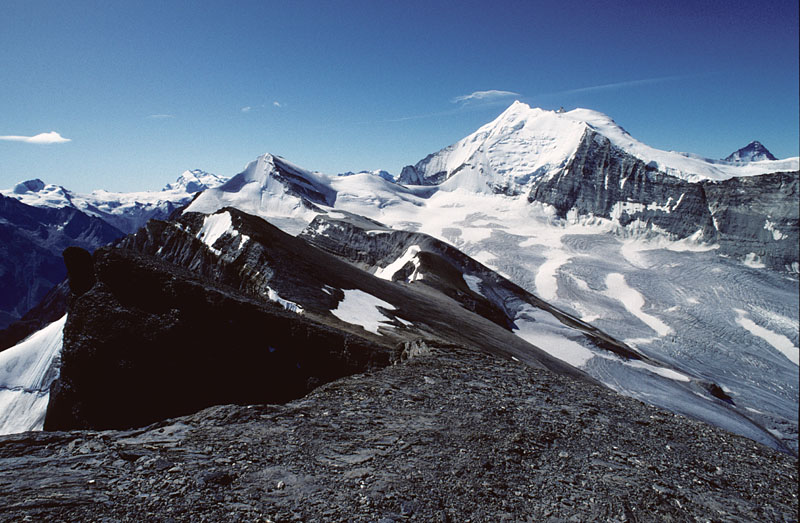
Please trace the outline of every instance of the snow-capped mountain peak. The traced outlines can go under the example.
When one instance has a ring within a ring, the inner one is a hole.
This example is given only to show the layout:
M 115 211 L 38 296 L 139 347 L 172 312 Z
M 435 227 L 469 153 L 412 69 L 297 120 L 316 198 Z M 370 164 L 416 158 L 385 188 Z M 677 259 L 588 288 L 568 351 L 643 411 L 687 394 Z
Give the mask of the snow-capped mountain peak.
M 193 170 L 183 172 L 176 182 L 169 184 L 161 191 L 148 191 L 121 193 L 102 190 L 95 190 L 88 194 L 76 193 L 56 184 L 48 184 L 39 179 L 34 179 L 21 182 L 8 190 L 0 190 L 0 194 L 34 207 L 59 209 L 65 207 L 74 208 L 90 216 L 101 218 L 109 224 L 126 233 L 134 232 L 151 218 L 165 219 L 176 208 L 188 203 L 196 193 L 224 183 L 227 179 L 201 170 Z
M 395 179 L 394 175 L 385 170 L 378 169 L 376 170 L 365 170 L 356 172 L 350 171 L 344 173 L 340 173 L 336 176 L 341 177 L 345 177 L 364 174 L 375 176 L 382 178 L 388 181 L 394 181 Z
M 180 191 L 188 193 L 195 193 L 220 185 L 226 181 L 226 178 L 219 176 L 215 174 L 206 172 L 198 169 L 184 171 L 175 182 L 166 185 L 162 190 L 165 191 Z
M 45 188 L 45 183 L 40 179 L 36 178 L 36 179 L 29 180 L 21 182 L 15 185 L 12 191 L 16 194 L 23 194 L 27 192 L 38 192 Z
M 416 165 L 405 167 L 397 181 L 401 183 L 415 185 L 440 185 L 445 189 L 461 188 L 479 192 L 514 192 L 534 179 L 546 174 L 563 168 L 576 149 L 587 127 L 585 122 L 555 112 L 531 107 L 517 100 L 493 121 L 483 126 L 469 136 L 442 150 L 427 157 Z
M 567 112 L 545 110 L 516 101 L 493 121 L 485 125 L 469 136 L 427 157 L 415 165 L 405 167 L 397 181 L 410 185 L 437 185 L 446 190 L 461 188 L 473 190 L 520 194 L 535 180 L 557 174 L 566 167 L 582 142 L 592 138 L 607 139 L 616 149 L 648 164 L 650 168 L 687 181 L 718 180 L 798 169 L 798 158 L 770 162 L 758 161 L 768 157 L 754 156 L 752 161 L 734 163 L 708 159 L 696 155 L 656 149 L 637 140 L 607 115 L 593 110 L 578 108 Z
M 295 219 L 300 218 L 307 223 L 321 209 L 317 206 L 332 206 L 336 198 L 335 190 L 331 186 L 329 177 L 321 173 L 309 171 L 270 153 L 266 153 L 247 165 L 245 169 L 220 186 L 203 192 L 187 207 L 186 212 L 210 213 L 226 206 L 231 206 L 252 214 L 273 219 Z
M 724 161 L 738 163 L 745 163 L 763 161 L 777 161 L 778 159 L 762 144 L 758 141 L 752 141 L 746 146 L 736 151 L 725 158 Z
M 72 201 L 72 193 L 63 187 L 58 185 L 45 183 L 40 179 L 36 178 L 18 183 L 9 191 L 1 191 L 5 196 L 12 197 L 26 204 L 41 207 L 47 207 L 56 208 L 73 206 Z

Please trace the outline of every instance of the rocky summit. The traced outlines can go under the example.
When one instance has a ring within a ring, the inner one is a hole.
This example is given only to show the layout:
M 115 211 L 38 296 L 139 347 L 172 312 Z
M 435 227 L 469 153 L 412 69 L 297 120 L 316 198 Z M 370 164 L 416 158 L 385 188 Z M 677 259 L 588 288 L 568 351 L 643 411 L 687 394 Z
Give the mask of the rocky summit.
M 583 381 L 471 350 L 410 344 L 402 362 L 382 370 L 355 375 L 319 387 L 304 398 L 273 406 L 219 406 L 136 430 L 26 433 L 0 437 L 0 520 L 190 521 L 545 521 L 797 521 L 797 459 L 703 423 L 683 418 Z

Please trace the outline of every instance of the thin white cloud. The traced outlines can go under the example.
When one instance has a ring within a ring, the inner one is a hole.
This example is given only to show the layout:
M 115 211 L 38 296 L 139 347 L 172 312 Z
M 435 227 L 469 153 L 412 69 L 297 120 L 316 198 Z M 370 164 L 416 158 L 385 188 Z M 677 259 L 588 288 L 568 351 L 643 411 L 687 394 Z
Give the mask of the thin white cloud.
M 681 80 L 703 76 L 710 73 L 705 73 L 702 75 L 679 75 L 659 77 L 610 83 L 560 91 L 546 94 L 551 95 L 557 95 L 585 93 L 609 90 L 613 90 L 631 87 L 661 83 L 670 81 Z
M 46 133 L 42 133 L 32 136 L 18 136 L 12 135 L 0 136 L 0 140 L 21 142 L 35 144 L 47 144 L 66 143 L 72 140 L 70 139 L 62 137 L 58 132 L 52 131 Z
M 244 113 L 248 113 L 252 111 L 252 107 L 250 106 L 245 106 L 241 108 L 241 112 Z
M 273 104 L 273 106 L 280 108 L 284 106 L 283 105 L 277 101 L 274 101 Z
M 175 118 L 175 116 L 171 114 L 152 114 L 146 117 L 149 119 L 168 119 Z
M 487 90 L 485 91 L 476 91 L 470 94 L 455 97 L 450 101 L 453 103 L 489 102 L 504 98 L 515 96 L 520 96 L 519 93 L 509 91 L 497 90 Z

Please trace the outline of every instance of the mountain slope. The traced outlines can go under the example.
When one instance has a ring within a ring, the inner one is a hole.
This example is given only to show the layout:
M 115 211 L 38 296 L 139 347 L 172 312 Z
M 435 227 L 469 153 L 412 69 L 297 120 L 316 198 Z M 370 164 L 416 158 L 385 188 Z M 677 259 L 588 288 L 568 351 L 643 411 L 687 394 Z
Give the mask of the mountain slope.
M 41 208 L 74 208 L 86 214 L 100 219 L 126 233 L 134 232 L 150 219 L 165 219 L 176 209 L 189 203 L 197 192 L 225 183 L 226 178 L 199 170 L 187 171 L 179 176 L 175 182 L 168 184 L 160 191 L 147 191 L 127 193 L 120 193 L 103 190 L 96 190 L 88 194 L 80 194 L 53 184 L 47 184 L 37 179 L 19 183 L 12 190 L 1 190 L 0 194 L 16 199 L 25 204 Z
M 281 402 L 306 392 L 309 388 L 369 364 L 386 365 L 397 347 L 413 348 L 432 343 L 477 349 L 582 380 L 593 381 L 576 366 L 610 384 L 625 383 L 627 393 L 693 416 L 716 419 L 723 426 L 780 449 L 783 443 L 738 411 L 717 384 L 692 376 L 640 352 L 539 299 L 450 246 L 425 235 L 392 230 L 356 216 L 319 217 L 300 238 L 291 237 L 258 218 L 228 207 L 210 216 L 187 212 L 176 222 L 154 222 L 112 247 L 101 248 L 93 256 L 66 255 L 72 292 L 62 354 L 61 375 L 51 394 L 45 427 L 49 429 L 129 427 L 188 412 L 216 403 Z M 317 249 L 312 243 L 358 263 L 360 269 Z M 335 361 L 362 361 L 351 352 L 356 348 L 367 358 L 353 368 Z M 269 388 L 247 370 L 271 376 Z M 134 383 L 153 383 L 145 391 Z
M 710 380 L 712 374 L 688 370 L 684 362 L 666 359 L 654 353 L 645 353 L 615 338 L 532 294 L 448 244 L 424 234 L 392 230 L 379 223 L 337 211 L 316 218 L 299 237 L 352 262 L 381 278 L 405 283 L 414 288 L 431 287 L 460 303 L 462 307 L 477 312 L 551 355 L 582 370 L 611 388 L 642 400 L 689 416 L 710 420 L 730 430 L 768 443 L 774 436 L 751 419 L 753 413 L 741 407 L 717 384 Z
M 669 413 L 585 382 L 466 349 L 430 347 L 424 353 L 382 370 L 350 376 L 319 387 L 306 396 L 283 405 L 220 406 L 130 431 L 35 432 L 0 437 L 0 477 L 3 517 L 10 520 L 123 521 L 163 520 L 254 521 L 499 521 L 579 520 L 584 521 L 794 521 L 797 514 L 797 459 L 706 424 Z
M 13 189 L 0 191 L 0 285 L 4 292 L 0 296 L 0 329 L 4 329 L 19 319 L 42 299 L 48 291 L 64 279 L 66 275 L 61 258 L 61 251 L 68 246 L 77 246 L 91 251 L 139 228 L 151 218 L 166 218 L 179 207 L 188 204 L 196 192 L 221 183 L 226 179 L 198 170 L 184 172 L 174 183 L 157 192 L 118 193 L 95 191 L 88 195 L 75 193 L 64 188 L 35 179 L 19 183 Z M 14 330 L 24 335 L 30 332 L 18 325 Z M 18 334 L 0 337 L 18 341 Z M 55 317 L 48 318 L 48 323 L 62 315 L 63 311 Z
M 34 207 L 0 194 L 0 290 L 0 328 L 4 328 L 20 318 L 41 300 L 51 289 L 65 278 L 66 274 L 61 257 L 62 250 L 72 245 L 91 250 L 121 237 L 124 233 L 100 219 L 86 214 L 72 207 Z
M 424 233 L 452 245 L 536 296 L 605 332 L 658 361 L 673 364 L 684 373 L 717 383 L 736 405 L 737 412 L 770 429 L 788 445 L 796 447 L 798 390 L 798 301 L 796 280 L 798 176 L 797 172 L 734 177 L 727 180 L 692 182 L 663 173 L 591 130 L 578 138 L 578 153 L 563 168 L 510 191 L 494 192 L 486 182 L 483 188 L 458 184 L 463 169 L 439 185 L 397 185 L 368 174 L 328 178 L 315 173 L 304 183 L 323 188 L 328 197 L 312 204 L 334 216 L 341 210 L 372 219 L 394 229 Z M 233 190 L 200 209 L 211 213 L 223 202 L 259 214 L 293 234 L 301 232 L 316 214 L 287 185 L 278 198 L 286 213 L 258 188 L 255 200 Z M 594 357 L 586 362 L 586 370 L 595 376 L 612 376 L 606 358 Z M 615 390 L 637 396 L 641 382 L 611 380 Z M 707 411 L 694 414 L 720 425 L 727 419 Z M 731 168 L 679 154 L 680 159 L 717 168 Z M 272 166 L 264 171 L 266 184 L 275 183 Z M 560 210 L 554 205 L 573 201 Z M 643 377 L 653 373 L 641 368 Z
M 66 324 L 60 377 L 51 394 L 45 429 L 129 427 L 192 411 L 216 403 L 257 403 L 286 401 L 340 375 L 388 364 L 391 355 L 402 347 L 423 346 L 428 342 L 472 347 L 588 382 L 594 381 L 581 372 L 434 289 L 394 283 L 369 274 L 271 226 L 260 219 L 227 207 L 214 215 L 184 214 L 179 222 L 150 222 L 146 228 L 111 247 L 100 248 L 93 257 L 66 257 L 73 295 Z M 134 385 L 141 382 L 153 384 L 143 389 Z M 601 339 L 596 333 L 586 343 Z
M 508 194 L 517 194 L 535 180 L 556 174 L 569 163 L 581 143 L 588 135 L 601 136 L 623 152 L 646 163 L 648 168 L 687 181 L 718 180 L 798 169 L 798 158 L 776 161 L 759 161 L 743 164 L 735 164 L 702 158 L 691 154 L 663 151 L 650 147 L 635 139 L 606 115 L 585 108 L 562 113 L 534 108 L 517 101 L 493 121 L 456 143 L 430 155 L 413 166 L 405 167 L 398 178 L 398 183 L 431 185 L 440 183 L 444 189 L 463 187 L 487 189 Z
M 766 160 L 776 161 L 777 159 L 767 148 L 757 141 L 753 141 L 744 147 L 736 151 L 724 159 L 723 161 L 739 163 L 743 163 L 756 162 Z
M 265 154 L 247 165 L 244 171 L 238 174 L 222 185 L 202 193 L 188 206 L 185 212 L 211 213 L 226 206 L 231 206 L 250 214 L 267 218 L 283 228 L 296 232 L 320 210 L 320 206 L 333 206 L 337 196 L 327 176 L 303 169 L 277 156 Z

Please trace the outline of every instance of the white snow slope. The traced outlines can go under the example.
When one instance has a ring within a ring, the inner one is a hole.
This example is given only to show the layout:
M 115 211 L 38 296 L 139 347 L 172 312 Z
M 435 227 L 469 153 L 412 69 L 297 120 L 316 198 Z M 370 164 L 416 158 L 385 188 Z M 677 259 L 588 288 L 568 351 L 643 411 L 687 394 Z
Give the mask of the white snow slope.
M 692 154 L 658 150 L 639 142 L 603 113 L 581 108 L 562 113 L 535 108 L 517 101 L 493 121 L 483 126 L 474 133 L 427 158 L 428 163 L 424 169 L 428 176 L 444 171 L 447 179 L 441 185 L 442 189 L 468 188 L 473 191 L 485 191 L 499 188 L 514 192 L 536 178 L 557 173 L 567 164 L 574 154 L 586 130 L 593 130 L 606 137 L 616 146 L 668 174 L 688 181 L 711 180 L 724 180 L 734 177 L 758 175 L 773 172 L 798 170 L 799 158 L 773 161 L 768 160 L 744 163 L 707 159 Z
M 63 328 L 66 320 L 64 316 L 15 346 L 0 352 L 0 435 L 42 429 L 48 402 L 50 385 L 59 375 Z

